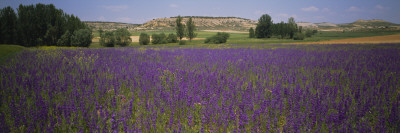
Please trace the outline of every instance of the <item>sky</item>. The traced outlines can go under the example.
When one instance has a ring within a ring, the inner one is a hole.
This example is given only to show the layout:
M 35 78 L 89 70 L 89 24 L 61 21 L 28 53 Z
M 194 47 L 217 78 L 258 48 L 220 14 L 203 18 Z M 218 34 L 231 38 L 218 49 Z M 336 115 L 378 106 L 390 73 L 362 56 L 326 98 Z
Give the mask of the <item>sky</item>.
M 263 14 L 270 14 L 274 23 L 285 21 L 290 17 L 294 17 L 296 22 L 310 22 L 314 23 L 327 22 L 339 24 L 344 23 L 350 23 L 360 19 L 368 20 L 373 19 L 382 19 L 394 23 L 400 24 L 400 0 L 0 0 L 0 8 L 10 6 L 16 10 L 20 4 L 27 5 L 40 3 L 47 4 L 53 4 L 58 8 L 69 14 L 74 14 L 84 21 L 101 21 L 120 22 L 138 24 L 142 24 L 150 20 L 157 18 L 166 18 L 180 15 L 183 16 L 202 16 L 225 17 L 229 16 L 238 17 L 256 20 Z

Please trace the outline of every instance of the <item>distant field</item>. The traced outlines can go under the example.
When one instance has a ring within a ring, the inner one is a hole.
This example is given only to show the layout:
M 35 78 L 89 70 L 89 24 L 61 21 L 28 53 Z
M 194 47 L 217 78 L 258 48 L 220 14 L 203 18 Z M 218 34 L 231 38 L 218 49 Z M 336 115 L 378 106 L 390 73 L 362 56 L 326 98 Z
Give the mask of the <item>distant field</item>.
M 395 34 L 397 35 L 389 35 L 377 36 L 365 37 L 353 38 L 341 39 L 324 41 L 314 42 L 295 43 L 293 44 L 374 44 L 391 43 L 400 43 L 400 34 Z
M 304 40 L 280 39 L 274 36 L 270 38 L 266 39 L 262 39 L 248 38 L 248 33 L 230 33 L 230 37 L 226 44 L 235 44 L 242 45 L 244 44 L 248 45 L 261 44 L 292 44 L 292 43 L 297 44 L 310 44 L 308 43 L 313 42 L 312 44 L 324 43 L 324 41 L 328 41 L 341 39 L 358 38 L 363 37 L 382 36 L 387 35 L 400 34 L 400 31 L 389 31 L 381 32 L 383 31 L 367 32 L 339 32 L 325 31 L 321 31 L 311 37 L 307 38 Z M 191 41 L 193 42 L 188 42 L 188 45 L 198 45 L 202 46 L 207 45 L 215 45 L 213 44 L 204 44 L 204 39 L 212 36 L 217 33 L 214 31 L 197 31 L 196 33 L 198 34 L 197 39 Z M 138 42 L 138 38 L 141 32 L 132 32 L 131 34 L 133 42 L 130 46 L 139 46 Z M 164 33 L 167 35 L 171 33 L 175 34 L 175 30 L 167 30 L 163 31 L 148 31 L 142 32 L 151 35 L 155 33 Z M 98 44 L 98 40 L 94 39 L 94 42 L 91 47 L 102 47 Z M 171 46 L 178 45 L 176 42 L 172 44 L 162 44 L 166 46 Z M 369 38 L 372 39 L 374 38 Z

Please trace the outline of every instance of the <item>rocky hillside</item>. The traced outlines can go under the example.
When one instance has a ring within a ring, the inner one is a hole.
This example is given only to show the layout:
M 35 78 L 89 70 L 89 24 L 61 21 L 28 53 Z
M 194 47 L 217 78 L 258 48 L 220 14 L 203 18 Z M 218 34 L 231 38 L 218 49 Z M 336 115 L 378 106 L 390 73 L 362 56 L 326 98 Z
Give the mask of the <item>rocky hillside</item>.
M 323 31 L 370 31 L 381 30 L 385 31 L 392 30 L 400 30 L 400 25 L 398 24 L 391 23 L 383 20 L 358 20 L 352 23 L 340 24 L 326 23 L 314 23 L 302 22 L 298 23 L 299 26 L 303 26 L 303 28 L 307 28 L 316 29 Z
M 141 25 L 139 24 L 130 24 L 126 23 L 112 22 L 108 22 L 92 21 L 86 21 L 83 23 L 85 23 L 91 28 L 94 30 L 97 30 L 101 28 L 102 29 L 106 31 L 114 30 L 120 28 L 128 28 L 128 30 L 133 30 L 137 27 Z
M 394 30 L 400 30 L 400 24 L 396 24 L 392 23 L 382 20 L 358 20 L 352 23 L 340 24 L 328 23 L 326 22 L 320 23 L 298 22 L 297 25 L 303 27 L 303 29 L 316 29 L 322 31 L 372 31 L 379 30 L 383 31 Z M 213 30 L 220 31 L 218 30 L 228 31 L 243 31 L 247 32 L 250 27 L 256 28 L 257 21 L 242 18 L 234 17 L 211 17 L 195 16 L 191 16 L 198 30 Z M 164 18 L 154 19 L 143 24 L 134 24 L 111 22 L 100 22 L 92 21 L 84 22 L 95 30 L 102 28 L 104 30 L 114 30 L 118 28 L 127 28 L 131 31 L 159 30 L 174 30 L 175 26 L 176 17 L 169 18 Z M 183 18 L 183 23 L 187 23 L 185 22 L 190 18 L 187 16 Z
M 227 30 L 242 31 L 246 31 L 251 27 L 255 27 L 257 22 L 249 19 L 240 18 L 236 17 L 205 17 L 193 16 L 193 20 L 198 30 Z M 151 20 L 140 26 L 135 28 L 137 30 L 163 30 L 174 29 L 174 27 L 176 23 L 176 17 L 172 17 L 170 18 L 162 18 Z M 183 23 L 187 23 L 185 22 L 188 21 L 189 17 L 183 17 Z

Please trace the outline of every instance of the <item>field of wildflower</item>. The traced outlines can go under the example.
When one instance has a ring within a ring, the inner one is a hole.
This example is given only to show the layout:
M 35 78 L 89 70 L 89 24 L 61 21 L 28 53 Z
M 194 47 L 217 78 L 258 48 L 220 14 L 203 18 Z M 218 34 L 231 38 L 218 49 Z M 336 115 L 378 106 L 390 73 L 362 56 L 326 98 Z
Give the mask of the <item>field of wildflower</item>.
M 186 48 L 176 49 L 172 48 L 160 49 L 139 47 L 135 48 L 91 49 L 84 48 L 80 49 L 53 48 L 45 49 L 27 49 L 17 54 L 0 67 L 0 132 L 400 132 L 400 47 L 396 44 L 382 44 L 380 45 L 306 45 L 272 49 L 237 48 L 225 49 Z

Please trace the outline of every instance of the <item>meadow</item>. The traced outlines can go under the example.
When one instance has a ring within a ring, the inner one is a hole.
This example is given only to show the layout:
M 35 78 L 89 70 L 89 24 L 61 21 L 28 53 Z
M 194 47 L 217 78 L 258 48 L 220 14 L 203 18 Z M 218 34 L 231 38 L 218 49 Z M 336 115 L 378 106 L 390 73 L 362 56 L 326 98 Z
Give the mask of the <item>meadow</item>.
M 49 47 L 31 48 L 20 51 L 9 58 L 0 67 L 0 130 L 6 132 L 400 132 L 400 111 L 400 47 L 396 44 L 382 44 L 378 45 L 258 45 L 254 48 L 243 45 L 215 45 L 212 50 L 209 45 L 194 47 L 186 46 L 179 49 L 174 46 L 137 46 L 121 48 L 71 48 Z
M 364 37 L 368 37 L 379 36 L 400 34 L 400 31 L 380 31 L 358 32 L 344 32 L 324 31 L 320 31 L 311 37 L 308 37 L 303 40 L 284 39 L 280 39 L 276 36 L 267 39 L 263 39 L 249 38 L 249 33 L 229 33 L 230 37 L 225 45 L 239 45 L 245 47 L 259 47 L 255 45 L 273 44 L 271 45 L 282 44 L 293 44 L 297 43 L 306 44 L 310 42 L 315 43 L 326 41 L 342 39 L 346 39 Z M 198 40 L 187 41 L 187 47 L 192 47 L 197 48 L 195 47 L 202 46 L 214 47 L 217 45 L 211 44 L 204 44 L 204 39 L 213 36 L 218 32 L 202 31 L 196 31 L 197 36 Z M 174 30 L 166 30 L 162 31 L 143 31 L 143 33 L 147 33 L 149 35 L 163 33 L 167 35 L 171 33 L 176 34 Z M 100 44 L 98 38 L 95 38 L 89 48 L 104 48 Z M 167 44 L 159 44 L 155 47 L 163 46 L 167 46 L 186 47 L 184 46 L 178 46 L 178 43 L 171 43 Z M 135 32 L 131 32 L 131 36 L 139 36 L 142 31 L 137 31 Z M 138 42 L 133 42 L 128 46 L 134 47 L 138 47 L 140 46 Z M 99 32 L 93 32 L 94 37 L 99 37 Z M 151 42 L 150 45 L 154 45 Z M 154 46 L 149 46 L 152 47 Z

